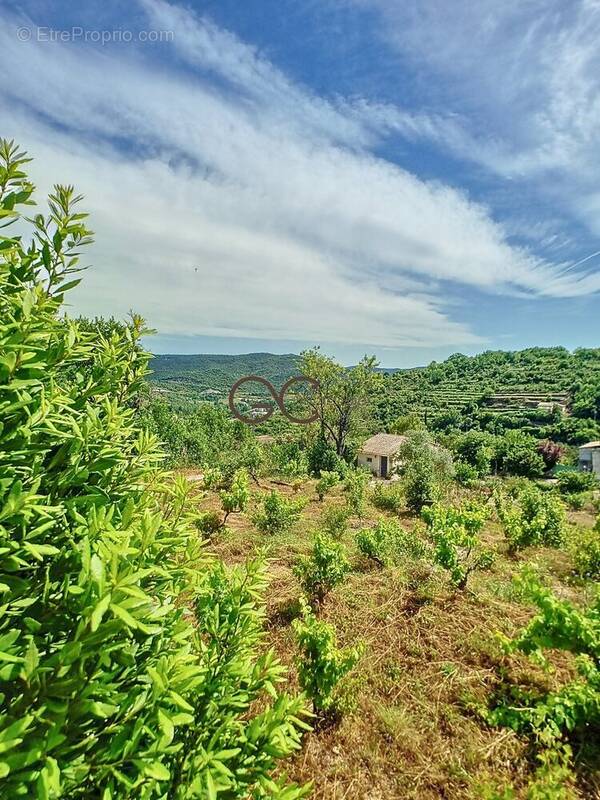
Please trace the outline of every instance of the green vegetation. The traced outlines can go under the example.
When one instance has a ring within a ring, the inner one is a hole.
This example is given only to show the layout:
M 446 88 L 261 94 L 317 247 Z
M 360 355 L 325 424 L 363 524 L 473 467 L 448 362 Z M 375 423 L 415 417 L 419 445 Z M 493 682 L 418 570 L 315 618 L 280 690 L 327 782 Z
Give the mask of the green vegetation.
M 487 508 L 473 502 L 460 507 L 449 507 L 438 505 L 423 509 L 422 514 L 434 545 L 434 561 L 448 571 L 451 579 L 458 589 L 465 589 L 470 574 L 476 570 L 489 568 L 493 562 L 494 554 L 480 544 L 479 535 L 488 516 Z
M 361 647 L 338 649 L 334 627 L 317 619 L 308 605 L 303 602 L 301 620 L 294 620 L 294 628 L 300 651 L 298 662 L 298 671 L 301 686 L 311 700 L 316 714 L 320 714 L 343 711 L 345 703 L 342 681 L 356 665 L 362 653 Z
M 515 501 L 496 494 L 496 508 L 509 545 L 509 551 L 513 553 L 525 547 L 541 544 L 552 547 L 558 547 L 564 542 L 566 531 L 566 518 L 564 506 L 559 498 L 541 491 L 533 486 L 528 486 L 520 492 Z
M 294 571 L 300 582 L 302 589 L 314 604 L 318 605 L 322 604 L 327 594 L 336 586 L 344 580 L 350 569 L 350 565 L 346 557 L 344 545 L 323 533 L 317 533 L 314 538 L 311 555 L 299 559 Z
M 533 350 L 518 354 L 489 354 L 382 377 L 371 358 L 348 371 L 313 350 L 303 355 L 305 366 L 324 378 L 318 421 L 297 427 L 275 418 L 258 431 L 233 419 L 221 401 L 195 403 L 191 382 L 167 395 L 148 385 L 143 320 L 68 319 L 62 300 L 74 284 L 78 249 L 90 238 L 70 188 L 55 188 L 48 217 L 33 216 L 34 244 L 13 235 L 0 241 L 0 798 L 205 798 L 227 800 L 363 797 L 465 800 L 595 797 L 600 786 L 599 501 L 597 480 L 574 469 L 574 442 L 587 431 L 596 439 L 596 351 Z M 385 427 L 407 436 L 390 482 L 377 481 L 355 465 L 363 437 Z M 0 153 L 0 214 L 22 232 L 28 223 L 17 215 L 32 191 L 23 174 L 23 161 L 3 143 Z M 462 404 L 443 401 L 452 380 L 468 392 L 486 390 Z M 303 718 L 307 698 L 315 713 L 312 729 Z M 521 565 L 526 569 L 516 587 L 512 576 Z M 296 409 L 308 400 L 294 395 L 289 402 Z M 547 397 L 551 408 L 532 406 Z
M 20 234 L 26 227 L 19 209 L 31 201 L 33 188 L 23 171 L 27 159 L 12 143 L 0 141 L 0 214 L 6 223 L 19 222 L 11 238 L 5 226 L 0 241 L 0 584 L 3 600 L 0 622 L 0 768 L 2 797 L 135 798 L 232 797 L 265 796 L 300 797 L 304 792 L 271 777 L 278 760 L 300 747 L 302 700 L 277 692 L 286 671 L 264 646 L 261 596 L 265 588 L 265 570 L 258 562 L 232 570 L 203 555 L 192 524 L 197 513 L 189 501 L 190 486 L 184 478 L 172 481 L 155 467 L 159 456 L 155 437 L 137 426 L 133 403 L 145 375 L 147 356 L 138 345 L 145 326 L 136 316 L 126 328 L 97 333 L 60 316 L 65 295 L 75 284 L 79 249 L 91 239 L 72 187 L 56 186 L 49 198 L 49 215 L 36 214 L 31 221 L 34 238 L 25 244 Z

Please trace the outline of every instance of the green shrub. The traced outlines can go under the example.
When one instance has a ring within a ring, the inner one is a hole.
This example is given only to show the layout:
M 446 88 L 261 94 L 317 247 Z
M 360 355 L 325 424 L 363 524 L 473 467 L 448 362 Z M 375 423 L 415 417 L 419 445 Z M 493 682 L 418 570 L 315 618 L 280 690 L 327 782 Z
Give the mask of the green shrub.
M 366 490 L 371 478 L 370 474 L 364 470 L 360 469 L 356 469 L 347 471 L 344 481 L 344 490 L 346 497 L 346 503 L 348 508 L 352 515 L 362 518 L 365 512 Z
M 595 580 L 600 580 L 600 520 L 596 525 L 594 529 L 580 528 L 570 537 L 569 546 L 570 551 L 575 564 L 575 571 L 580 577 Z
M 403 485 L 407 506 L 411 509 L 418 512 L 426 505 L 430 505 L 440 499 L 441 494 L 444 484 L 454 476 L 454 467 L 450 453 L 442 447 L 435 445 L 431 437 L 425 432 L 414 432 L 409 435 L 406 442 L 401 446 L 398 456 L 402 463 Z
M 219 488 L 223 483 L 223 475 L 221 469 L 214 467 L 205 467 L 203 473 L 202 484 L 204 489 L 209 490 L 214 490 Z
M 455 478 L 458 483 L 467 488 L 471 488 L 477 485 L 479 478 L 479 474 L 477 468 L 464 462 L 459 461 L 455 463 Z
M 337 540 L 342 539 L 348 529 L 349 509 L 345 506 L 329 506 L 321 515 L 320 521 L 322 529 L 330 536 Z
M 314 603 L 321 604 L 328 592 L 343 581 L 350 570 L 350 566 L 343 545 L 323 533 L 317 533 L 314 538 L 312 552 L 310 556 L 301 557 L 294 568 L 294 573 L 299 579 L 302 589 Z
M 549 657 L 554 650 L 568 651 L 576 657 L 577 677 L 567 681 L 557 690 L 549 692 L 514 689 L 508 697 L 489 713 L 488 719 L 491 723 L 508 727 L 516 731 L 532 734 L 542 745 L 555 746 L 565 734 L 576 730 L 587 731 L 600 723 L 600 595 L 596 596 L 594 604 L 589 609 L 578 609 L 568 602 L 557 598 L 550 589 L 542 585 L 532 570 L 526 570 L 518 580 L 522 593 L 536 605 L 539 612 L 513 641 L 501 636 L 506 654 L 521 652 L 535 658 L 536 662 L 549 666 Z
M 326 494 L 328 494 L 330 490 L 338 484 L 340 479 L 339 474 L 335 471 L 321 470 L 320 477 L 315 486 L 316 492 L 320 501 L 322 502 Z
M 562 499 L 569 509 L 573 511 L 579 511 L 583 509 L 585 505 L 587 497 L 586 493 L 571 493 L 563 495 Z
M 552 494 L 542 492 L 531 484 L 521 492 L 515 501 L 511 501 L 499 494 L 495 496 L 496 508 L 512 553 L 530 545 L 543 545 L 557 548 L 563 543 L 566 532 L 566 516 L 564 506 L 560 499 Z
M 493 553 L 482 546 L 479 540 L 479 534 L 489 515 L 485 507 L 471 502 L 461 507 L 451 507 L 437 505 L 423 509 L 422 515 L 427 525 L 434 544 L 434 561 L 449 572 L 452 582 L 460 589 L 465 589 L 470 574 L 475 570 L 489 568 L 493 562 Z
M 263 654 L 263 608 L 257 600 L 265 591 L 265 578 L 258 564 L 229 573 L 202 553 L 189 508 L 190 484 L 183 477 L 174 482 L 156 469 L 161 457 L 155 436 L 135 427 L 135 405 L 149 358 L 139 347 L 144 324 L 136 317 L 124 332 L 92 333 L 61 317 L 64 295 L 74 283 L 78 249 L 90 239 L 82 214 L 75 213 L 76 198 L 71 188 L 56 186 L 50 198 L 50 215 L 33 217 L 34 240 L 23 244 L 19 235 L 8 239 L 6 226 L 0 238 L 0 580 L 3 606 L 0 616 L 0 724 L 2 797 L 137 798 L 230 797 L 264 796 L 277 761 L 300 747 L 298 719 L 303 703 L 274 691 L 284 672 L 271 653 Z M 0 141 L 0 213 L 5 222 L 19 219 L 19 206 L 29 200 L 33 189 L 22 172 L 25 160 L 10 143 Z M 182 598 L 196 609 L 193 623 Z
M 425 547 L 417 535 L 406 531 L 394 520 L 380 519 L 375 526 L 359 531 L 356 537 L 357 547 L 361 553 L 382 566 L 386 566 L 398 562 L 400 558 L 405 557 L 413 559 L 421 558 L 425 553 Z
M 274 534 L 286 532 L 299 520 L 302 511 L 306 504 L 306 499 L 290 500 L 273 490 L 263 496 L 261 501 L 262 507 L 255 515 L 253 519 L 258 529 L 265 533 Z
M 224 527 L 230 514 L 235 513 L 239 513 L 245 510 L 249 499 L 249 486 L 248 475 L 245 469 L 240 469 L 235 473 L 229 489 L 220 493 L 221 502 L 224 513 L 222 524 Z
M 210 510 L 200 514 L 195 523 L 198 530 L 208 538 L 220 531 L 223 527 L 224 523 L 221 515 L 218 511 Z
M 317 619 L 308 605 L 302 602 L 302 619 L 294 620 L 293 625 L 300 653 L 297 663 L 300 685 L 312 701 L 314 712 L 321 715 L 328 713 L 339 713 L 345 705 L 343 680 L 355 667 L 363 651 L 361 646 L 343 649 L 338 648 L 334 627 Z
M 558 486 L 561 493 L 567 495 L 577 494 L 598 488 L 598 481 L 594 473 L 571 470 L 564 470 L 558 474 Z
M 403 491 L 401 486 L 397 481 L 388 485 L 378 482 L 371 493 L 370 501 L 377 509 L 389 511 L 398 514 L 405 508 L 405 500 Z

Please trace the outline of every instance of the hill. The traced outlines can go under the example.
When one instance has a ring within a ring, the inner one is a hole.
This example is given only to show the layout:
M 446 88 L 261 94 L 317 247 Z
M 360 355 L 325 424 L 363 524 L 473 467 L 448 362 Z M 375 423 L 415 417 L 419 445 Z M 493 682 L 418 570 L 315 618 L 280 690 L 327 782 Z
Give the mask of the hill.
M 386 375 L 379 403 L 379 414 L 382 424 L 389 426 L 398 415 L 417 412 L 431 426 L 441 429 L 470 426 L 490 429 L 522 428 L 536 434 L 549 435 L 547 428 L 553 424 L 567 428 L 559 438 L 576 442 L 593 436 L 600 413 L 600 349 L 579 349 L 571 352 L 561 347 L 551 348 L 532 348 L 519 351 L 489 351 L 472 357 L 456 354 L 441 363 L 434 362 L 427 366 Z
M 284 382 L 298 372 L 298 356 L 291 354 L 278 355 L 267 353 L 251 353 L 239 355 L 219 355 L 203 354 L 183 355 L 171 354 L 154 356 L 150 364 L 152 371 L 150 381 L 159 390 L 167 393 L 174 399 L 225 399 L 231 387 L 238 379 L 248 375 L 259 375 L 270 381 L 277 390 Z

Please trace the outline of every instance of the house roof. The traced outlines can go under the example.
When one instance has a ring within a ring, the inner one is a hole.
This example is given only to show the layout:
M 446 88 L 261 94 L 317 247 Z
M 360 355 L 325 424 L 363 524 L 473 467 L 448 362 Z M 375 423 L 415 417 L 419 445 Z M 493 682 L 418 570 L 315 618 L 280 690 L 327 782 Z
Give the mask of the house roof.
M 593 449 L 600 448 L 600 441 L 593 441 L 591 442 L 590 442 L 580 446 L 579 449 Z
M 361 452 L 382 456 L 390 456 L 395 454 L 407 439 L 407 436 L 396 435 L 384 433 L 379 433 L 366 440 L 361 449 Z

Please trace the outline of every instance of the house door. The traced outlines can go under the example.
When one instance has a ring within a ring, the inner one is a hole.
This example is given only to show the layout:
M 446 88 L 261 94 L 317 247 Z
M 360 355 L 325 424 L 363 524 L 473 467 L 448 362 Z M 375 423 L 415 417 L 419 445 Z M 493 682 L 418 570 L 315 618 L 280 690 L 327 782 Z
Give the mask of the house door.
M 388 473 L 388 457 L 386 456 L 381 456 L 380 459 L 380 471 L 381 477 L 386 478 Z

